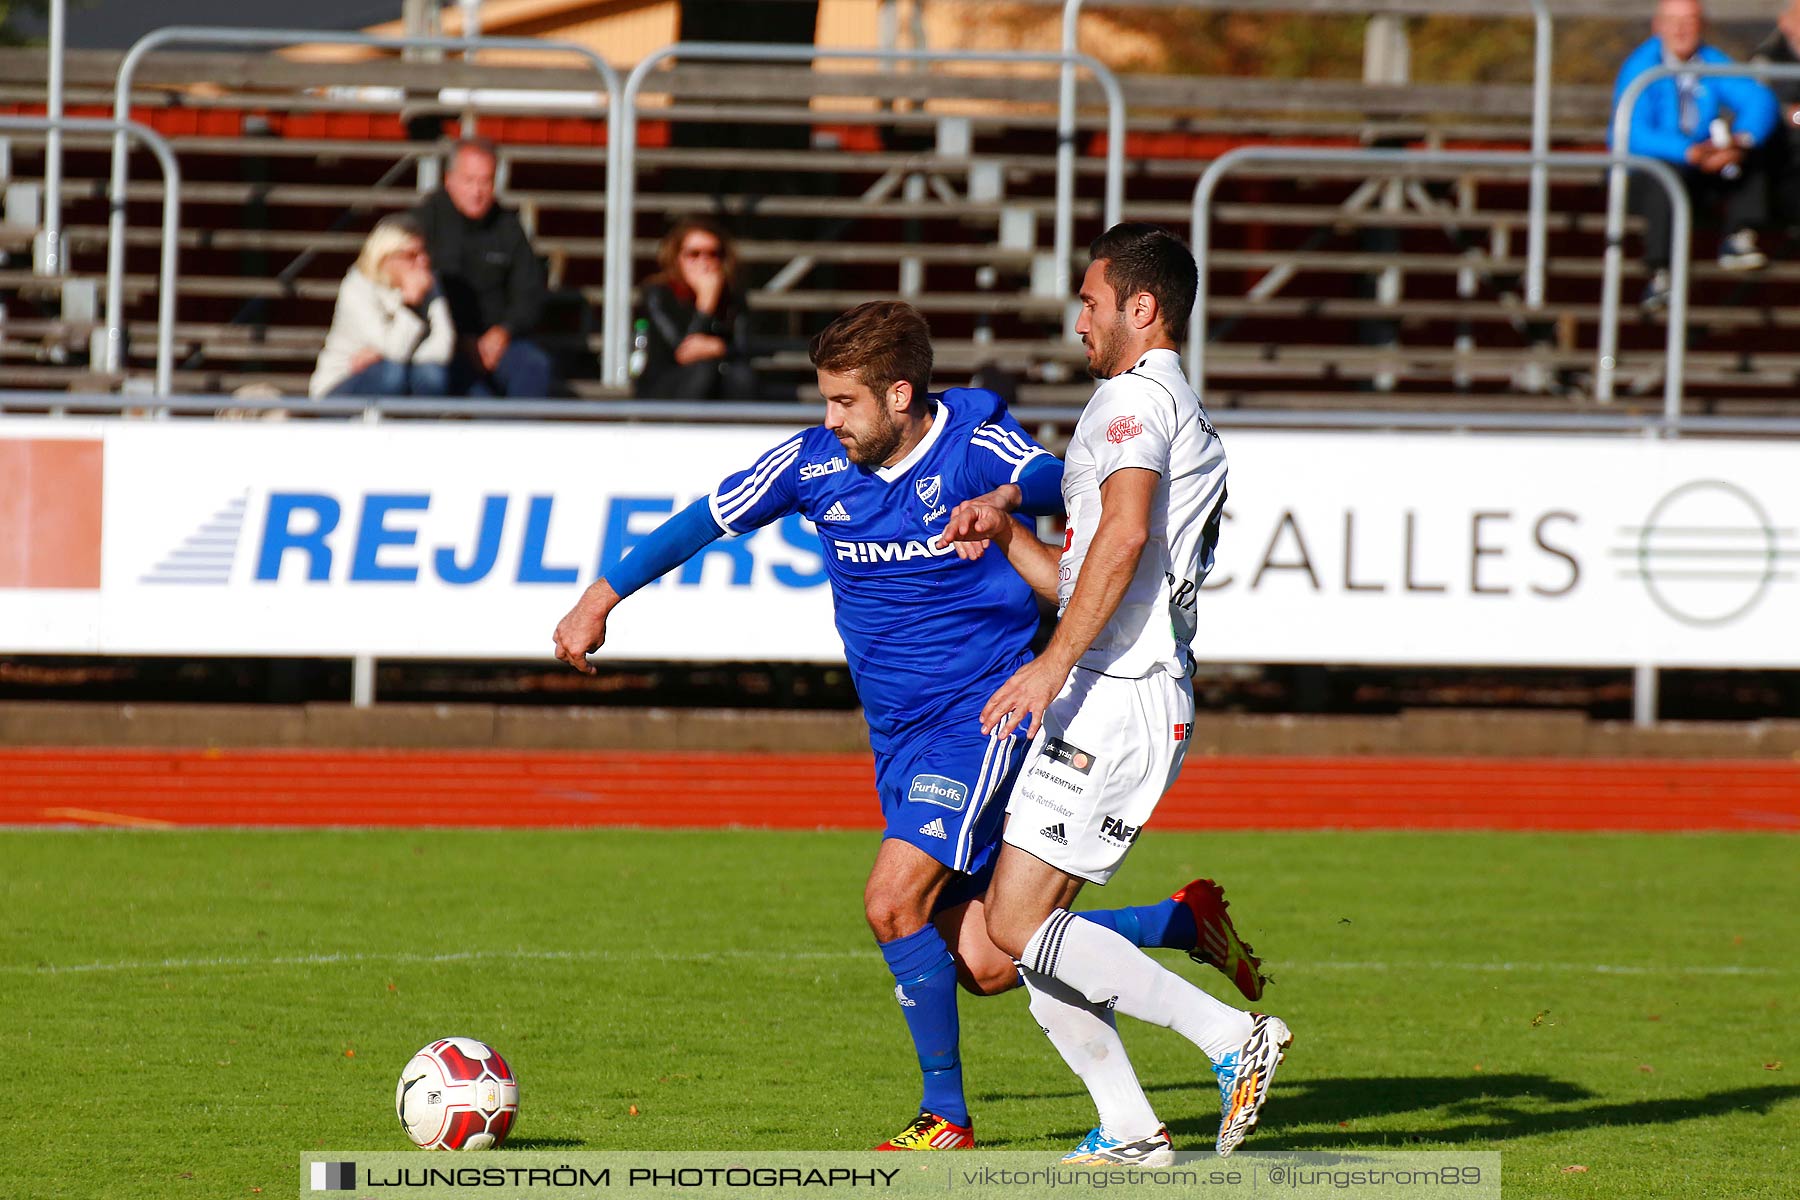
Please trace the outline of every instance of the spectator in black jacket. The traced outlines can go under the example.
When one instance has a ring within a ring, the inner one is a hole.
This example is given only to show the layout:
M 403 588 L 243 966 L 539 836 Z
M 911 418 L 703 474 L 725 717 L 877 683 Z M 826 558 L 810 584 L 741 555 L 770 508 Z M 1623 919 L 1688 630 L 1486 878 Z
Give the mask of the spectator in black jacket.
M 414 211 L 459 335 L 459 352 L 498 395 L 539 399 L 552 394 L 555 373 L 549 355 L 529 339 L 542 315 L 546 294 L 546 277 L 515 212 L 495 203 L 496 149 L 486 140 L 468 139 L 454 146 L 444 184 Z
M 707 218 L 695 216 L 679 220 L 663 239 L 658 252 L 659 272 L 644 283 L 642 300 L 648 331 L 644 364 L 635 381 L 635 394 L 641 398 L 678 399 L 755 399 L 758 383 L 750 364 L 748 313 L 736 283 L 737 261 L 734 245 L 722 226 Z
M 1767 80 L 1780 105 L 1780 119 L 1769 143 L 1772 156 L 1772 206 L 1778 219 L 1790 225 L 1800 224 L 1800 77 Z M 1792 66 L 1800 63 L 1800 0 L 1795 0 L 1782 13 L 1775 28 L 1753 53 L 1751 61 Z

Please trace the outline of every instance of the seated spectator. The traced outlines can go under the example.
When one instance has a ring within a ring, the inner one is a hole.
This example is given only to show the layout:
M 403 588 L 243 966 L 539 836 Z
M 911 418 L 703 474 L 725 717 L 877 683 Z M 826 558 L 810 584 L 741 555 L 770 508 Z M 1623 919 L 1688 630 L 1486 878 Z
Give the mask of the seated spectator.
M 1800 78 L 1771 79 L 1769 86 L 1780 106 L 1777 127 L 1769 142 L 1772 189 L 1771 201 L 1776 221 L 1789 226 L 1800 225 Z M 1782 13 L 1775 28 L 1752 54 L 1753 61 L 1793 67 L 1800 64 L 1800 0 L 1794 0 Z
M 449 306 L 437 286 L 420 231 L 408 217 L 395 215 L 381 219 L 371 232 L 340 287 L 333 319 L 308 390 L 310 396 L 444 396 L 452 393 L 451 365 L 456 339 Z
M 678 221 L 661 242 L 658 253 L 659 272 L 644 283 L 642 302 L 648 329 L 643 365 L 635 380 L 635 394 L 641 398 L 678 399 L 755 399 L 758 383 L 749 362 L 748 312 L 736 284 L 737 259 L 731 239 L 721 226 L 704 217 L 689 217 Z
M 1726 270 L 1756 270 L 1768 261 L 1758 245 L 1758 230 L 1768 223 L 1768 189 L 1764 146 L 1776 123 L 1776 101 L 1769 89 L 1754 80 L 1683 73 L 1653 82 L 1638 101 L 1629 132 L 1629 152 L 1665 160 L 1678 168 L 1698 216 L 1722 201 L 1725 231 L 1717 261 Z M 1626 86 L 1639 75 L 1661 64 L 1676 69 L 1687 63 L 1724 64 L 1733 60 L 1703 41 L 1705 22 L 1700 0 L 1659 0 L 1653 20 L 1653 36 L 1634 51 L 1621 66 L 1614 95 L 1615 107 Z M 1631 207 L 1646 219 L 1645 259 L 1652 277 L 1641 302 L 1646 309 L 1662 309 L 1668 300 L 1671 223 L 1671 203 L 1659 183 L 1634 173 L 1630 187 Z
M 497 395 L 538 399 L 551 395 L 557 382 L 549 355 L 529 339 L 541 317 L 546 297 L 546 277 L 515 212 L 498 205 L 494 196 L 498 153 L 490 142 L 472 138 L 456 144 L 441 188 L 429 196 L 412 214 L 422 230 L 459 336 L 459 354 L 476 377 Z

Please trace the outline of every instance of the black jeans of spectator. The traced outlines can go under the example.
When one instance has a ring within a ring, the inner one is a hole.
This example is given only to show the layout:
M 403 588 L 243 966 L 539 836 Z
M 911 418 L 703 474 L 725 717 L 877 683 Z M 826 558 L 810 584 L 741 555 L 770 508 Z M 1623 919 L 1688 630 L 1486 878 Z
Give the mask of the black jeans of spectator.
M 747 360 L 733 358 L 699 360 L 685 365 L 674 366 L 657 374 L 640 377 L 634 392 L 638 398 L 684 400 L 755 400 L 759 395 L 757 377 Z
M 1770 141 L 1771 158 L 1770 171 L 1771 205 L 1773 217 L 1776 223 L 1790 227 L 1800 225 L 1800 128 L 1789 122 L 1778 126 Z
M 1761 229 L 1769 223 L 1769 161 L 1760 149 L 1744 157 L 1741 174 L 1733 180 L 1687 168 L 1678 169 L 1692 206 L 1695 226 L 1700 225 L 1722 203 L 1724 232 L 1730 234 L 1745 229 Z M 1645 219 L 1645 263 L 1653 271 L 1668 267 L 1671 254 L 1672 204 L 1662 185 L 1646 175 L 1634 173 L 1630 178 L 1629 198 L 1631 210 Z

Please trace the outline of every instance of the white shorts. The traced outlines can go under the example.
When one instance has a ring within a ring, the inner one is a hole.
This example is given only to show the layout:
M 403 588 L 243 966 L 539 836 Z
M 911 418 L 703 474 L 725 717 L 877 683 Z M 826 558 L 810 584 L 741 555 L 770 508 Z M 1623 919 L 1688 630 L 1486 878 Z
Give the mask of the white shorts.
M 1108 676 L 1077 667 L 1045 714 L 1010 796 L 1004 841 L 1074 876 L 1103 885 L 1110 880 L 1183 765 L 1195 706 L 1189 680 L 1162 672 L 1140 679 Z

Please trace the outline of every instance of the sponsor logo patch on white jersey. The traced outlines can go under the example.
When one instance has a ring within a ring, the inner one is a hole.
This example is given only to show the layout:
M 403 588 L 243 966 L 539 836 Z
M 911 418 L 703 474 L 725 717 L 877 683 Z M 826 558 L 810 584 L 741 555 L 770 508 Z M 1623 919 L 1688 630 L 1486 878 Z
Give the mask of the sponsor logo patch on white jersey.
M 1120 416 L 1110 422 L 1107 429 L 1106 438 L 1109 443 L 1120 444 L 1141 434 L 1145 429 L 1137 416 Z

